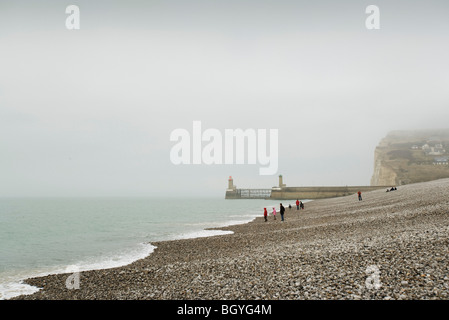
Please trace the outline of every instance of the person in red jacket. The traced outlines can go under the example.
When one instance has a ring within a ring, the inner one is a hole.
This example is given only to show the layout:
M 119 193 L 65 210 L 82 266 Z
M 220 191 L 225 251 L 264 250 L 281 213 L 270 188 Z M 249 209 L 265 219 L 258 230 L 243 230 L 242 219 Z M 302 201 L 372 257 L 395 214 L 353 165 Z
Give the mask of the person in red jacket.
M 362 201 L 361 191 L 358 191 L 358 197 L 359 201 Z
M 267 221 L 267 214 L 268 216 L 267 210 L 268 209 L 264 208 L 264 218 L 266 223 Z
M 299 204 L 300 206 L 299 200 L 298 198 L 296 201 L 297 210 L 299 210 Z

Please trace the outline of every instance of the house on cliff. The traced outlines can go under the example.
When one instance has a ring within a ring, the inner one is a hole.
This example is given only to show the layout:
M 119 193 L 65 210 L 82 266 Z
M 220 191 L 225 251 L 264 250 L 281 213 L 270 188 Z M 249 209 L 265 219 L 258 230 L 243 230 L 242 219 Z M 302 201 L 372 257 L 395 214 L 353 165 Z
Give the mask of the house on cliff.
M 424 151 L 426 155 L 442 155 L 446 153 L 446 151 L 441 143 L 437 143 L 433 146 L 431 146 L 427 143 L 422 146 L 422 150 Z

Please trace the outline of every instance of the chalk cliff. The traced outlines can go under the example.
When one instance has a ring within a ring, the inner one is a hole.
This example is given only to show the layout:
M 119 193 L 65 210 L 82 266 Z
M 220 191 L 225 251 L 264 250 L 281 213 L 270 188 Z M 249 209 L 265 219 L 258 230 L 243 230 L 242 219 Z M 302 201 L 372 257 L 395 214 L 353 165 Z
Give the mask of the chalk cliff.
M 387 134 L 385 138 L 381 140 L 374 153 L 374 170 L 371 182 L 371 186 L 388 185 L 395 186 L 419 182 L 429 181 L 449 177 L 449 129 L 442 130 L 402 131 L 393 131 Z

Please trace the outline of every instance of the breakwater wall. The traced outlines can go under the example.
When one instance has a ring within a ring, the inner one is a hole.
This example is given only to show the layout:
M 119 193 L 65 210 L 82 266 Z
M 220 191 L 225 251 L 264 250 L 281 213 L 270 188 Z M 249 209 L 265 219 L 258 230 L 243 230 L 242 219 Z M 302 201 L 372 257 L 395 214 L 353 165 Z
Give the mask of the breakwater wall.
M 362 193 L 374 190 L 390 188 L 392 186 L 329 186 L 307 187 L 288 187 L 283 182 L 283 176 L 279 174 L 279 185 L 270 189 L 239 189 L 234 185 L 232 176 L 229 177 L 228 182 L 228 187 L 226 191 L 225 199 L 266 199 L 289 200 L 293 200 L 300 199 L 302 200 L 311 199 L 309 200 L 339 197 L 355 194 L 360 190 Z
M 287 187 L 275 189 L 272 189 L 270 199 L 288 200 L 305 199 L 320 199 L 338 197 L 346 196 L 350 195 L 355 194 L 359 191 L 363 192 L 362 193 L 380 189 L 385 189 L 390 188 L 387 186 L 322 186 L 318 187 Z
M 321 186 L 319 187 L 289 187 L 266 189 L 241 189 L 227 190 L 226 192 L 225 199 L 260 199 L 293 200 L 299 199 L 302 200 L 308 199 L 312 200 L 339 197 L 355 194 L 360 190 L 362 193 L 380 189 L 388 189 L 388 186 Z

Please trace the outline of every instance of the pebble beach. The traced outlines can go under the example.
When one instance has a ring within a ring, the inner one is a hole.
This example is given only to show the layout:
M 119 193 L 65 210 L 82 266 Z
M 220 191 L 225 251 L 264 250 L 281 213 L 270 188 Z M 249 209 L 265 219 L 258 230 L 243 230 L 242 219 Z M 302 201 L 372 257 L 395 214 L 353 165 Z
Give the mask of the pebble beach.
M 312 201 L 305 204 L 305 210 L 297 210 L 293 200 L 281 201 L 286 208 L 285 221 L 281 222 L 280 215 L 275 221 L 270 214 L 266 223 L 262 214 L 250 223 L 220 228 L 234 233 L 203 238 L 188 239 L 151 243 L 157 247 L 149 256 L 126 266 L 111 269 L 84 271 L 79 274 L 79 289 L 67 289 L 66 281 L 70 274 L 60 274 L 28 279 L 24 282 L 42 289 L 34 294 L 12 298 L 31 300 L 199 300 L 423 300 L 431 299 L 447 300 L 449 292 L 449 178 L 429 182 L 398 186 L 396 191 L 377 190 L 362 194 L 363 201 L 359 201 L 356 194 L 344 197 Z M 287 208 L 290 202 L 292 209 Z

